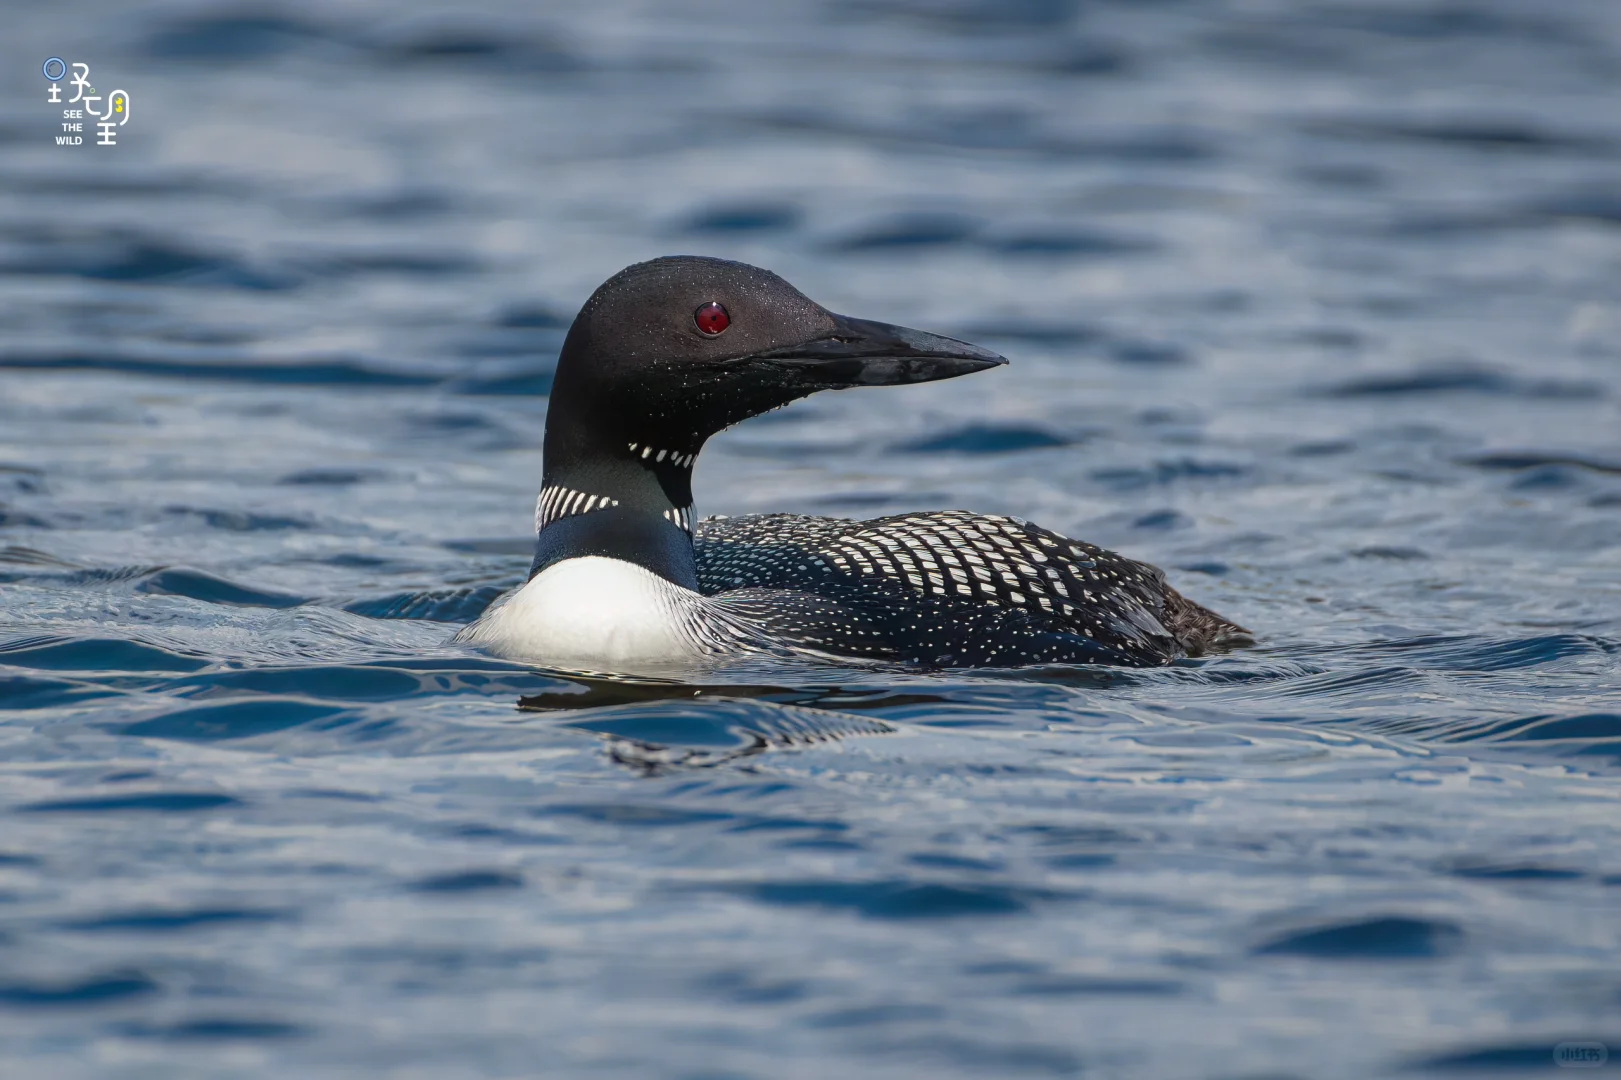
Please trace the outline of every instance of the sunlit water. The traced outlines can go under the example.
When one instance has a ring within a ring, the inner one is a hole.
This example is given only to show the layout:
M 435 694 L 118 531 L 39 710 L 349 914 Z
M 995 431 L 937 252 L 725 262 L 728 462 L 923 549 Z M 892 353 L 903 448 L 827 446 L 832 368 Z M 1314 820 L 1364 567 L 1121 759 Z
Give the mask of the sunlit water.
M 1323 1078 L 1548 1070 L 1561 1040 L 1621 1040 L 1621 7 L 1605 2 L 1127 3 L 977 0 L 690 3 L 464 6 L 437 17 L 369 1 L 290 8 L 52 3 L 7 10 L 0 129 L 0 1075 L 24 1077 L 450 1076 Z M 666 686 L 569 679 L 455 649 L 449 636 L 526 570 L 549 375 L 566 321 L 595 284 L 630 261 L 680 251 L 766 264 L 833 309 L 964 336 L 1008 354 L 1012 367 L 932 387 L 825 394 L 716 438 L 696 474 L 702 513 L 790 510 L 860 517 L 949 506 L 1013 514 L 1166 566 L 1186 593 L 1258 631 L 1259 648 L 1151 672 L 1061 669 L 943 674 L 786 667 L 709 671 Z M 58 148 L 38 64 L 59 54 L 133 98 L 118 148 Z

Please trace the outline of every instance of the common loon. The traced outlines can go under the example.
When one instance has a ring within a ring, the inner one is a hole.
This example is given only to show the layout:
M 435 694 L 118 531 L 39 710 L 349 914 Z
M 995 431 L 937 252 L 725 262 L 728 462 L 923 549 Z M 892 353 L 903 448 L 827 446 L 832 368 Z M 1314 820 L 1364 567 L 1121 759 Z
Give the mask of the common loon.
M 632 265 L 607 281 L 586 302 L 566 336 L 556 370 L 544 437 L 544 478 L 536 509 L 537 547 L 528 580 L 458 634 L 457 639 L 505 657 L 607 672 L 757 652 L 799 652 L 938 667 L 1012 666 L 1054 662 L 1158 665 L 1248 635 L 1243 629 L 1179 595 L 1156 568 L 1009 517 L 955 511 L 911 513 L 863 521 L 775 513 L 693 521 L 691 471 L 708 437 L 736 423 L 820 390 L 936 381 L 1003 365 L 1005 358 L 975 345 L 907 328 L 833 314 L 769 271 L 736 262 L 680 255 Z

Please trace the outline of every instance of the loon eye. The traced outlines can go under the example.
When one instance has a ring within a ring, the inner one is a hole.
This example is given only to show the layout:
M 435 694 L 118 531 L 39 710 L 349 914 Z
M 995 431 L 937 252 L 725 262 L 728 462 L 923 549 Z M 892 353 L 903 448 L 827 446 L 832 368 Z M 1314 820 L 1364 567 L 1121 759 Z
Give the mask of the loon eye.
M 693 315 L 699 331 L 708 336 L 716 336 L 725 331 L 730 323 L 729 314 L 724 306 L 717 302 L 711 301 L 699 307 Z

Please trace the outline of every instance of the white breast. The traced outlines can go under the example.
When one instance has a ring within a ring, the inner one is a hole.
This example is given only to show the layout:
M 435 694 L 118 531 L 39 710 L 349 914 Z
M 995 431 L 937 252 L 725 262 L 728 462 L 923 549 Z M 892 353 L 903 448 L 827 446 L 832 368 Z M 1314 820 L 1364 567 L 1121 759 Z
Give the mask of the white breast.
M 730 636 L 723 625 L 716 625 L 708 602 L 700 594 L 676 585 L 635 564 L 599 556 L 566 559 L 547 568 L 459 633 L 456 639 L 506 658 L 589 667 L 595 670 L 619 670 L 634 664 L 690 660 L 723 651 Z

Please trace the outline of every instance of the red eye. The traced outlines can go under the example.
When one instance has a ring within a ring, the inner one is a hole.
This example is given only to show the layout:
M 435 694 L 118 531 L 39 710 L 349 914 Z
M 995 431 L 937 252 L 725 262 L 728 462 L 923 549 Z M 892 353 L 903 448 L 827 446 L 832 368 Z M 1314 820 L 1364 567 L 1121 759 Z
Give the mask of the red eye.
M 729 312 L 720 304 L 712 301 L 701 306 L 694 313 L 695 322 L 702 333 L 709 336 L 715 336 L 725 331 L 730 324 Z

